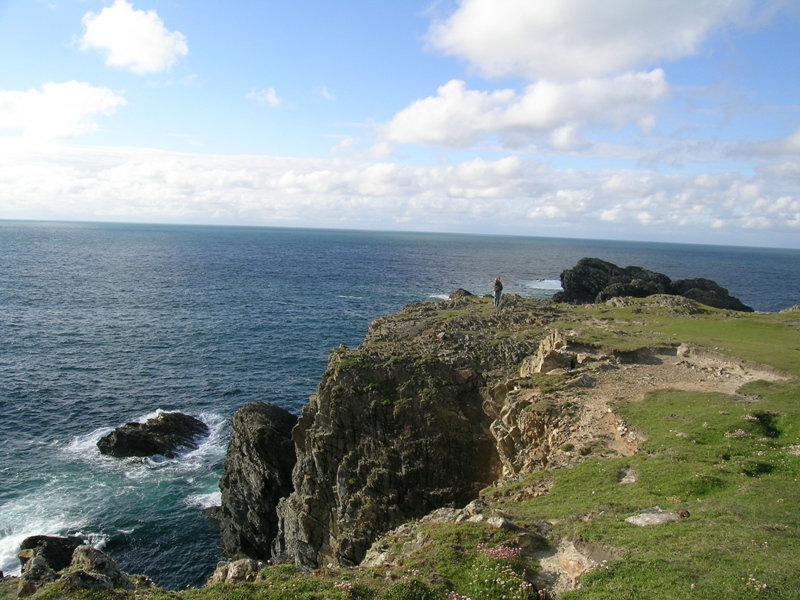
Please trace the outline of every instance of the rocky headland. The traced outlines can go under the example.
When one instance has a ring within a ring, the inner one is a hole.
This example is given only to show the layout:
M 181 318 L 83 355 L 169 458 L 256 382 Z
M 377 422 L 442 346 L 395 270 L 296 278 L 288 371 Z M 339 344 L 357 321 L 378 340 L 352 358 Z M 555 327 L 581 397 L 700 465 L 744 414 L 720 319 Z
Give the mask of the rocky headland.
M 665 294 L 685 297 L 711 307 L 747 312 L 753 312 L 752 308 L 743 304 L 738 298 L 730 296 L 728 290 L 720 286 L 714 281 L 702 278 L 678 280 L 672 280 L 666 275 L 636 266 L 620 267 L 612 263 L 596 258 L 582 258 L 573 269 L 564 270 L 561 275 L 562 291 L 555 294 L 553 300 L 557 302 L 586 303 L 601 303 L 616 297 L 631 297 L 642 298 L 659 294 Z
M 581 461 L 585 455 L 607 452 L 628 455 L 635 451 L 638 439 L 611 410 L 603 393 L 586 402 L 586 390 L 594 388 L 645 389 L 654 382 L 623 376 L 632 365 L 646 365 L 664 381 L 694 379 L 691 369 L 654 368 L 678 352 L 676 345 L 615 352 L 581 342 L 579 332 L 560 330 L 556 325 L 569 309 L 555 303 L 505 295 L 500 311 L 487 300 L 460 289 L 446 301 L 408 305 L 400 313 L 375 320 L 359 348 L 335 348 L 317 390 L 290 432 L 290 418 L 268 405 L 249 405 L 234 417 L 234 433 L 221 486 L 223 545 L 231 557 L 292 562 L 306 572 L 325 565 L 350 567 L 361 564 L 373 543 L 387 531 L 446 507 L 462 507 L 480 497 L 481 490 L 502 479 Z M 636 275 L 634 286 L 648 278 L 662 283 L 650 289 L 653 303 L 677 315 L 687 316 L 706 310 L 685 297 L 660 293 L 661 289 L 716 289 L 735 310 L 749 310 L 713 282 L 684 285 L 632 266 L 625 270 L 595 259 L 584 259 L 575 270 L 603 271 L 608 276 L 583 285 L 587 290 L 616 279 L 620 293 L 631 289 L 620 283 L 619 272 Z M 575 273 L 564 273 L 566 295 L 561 300 L 578 301 Z M 581 402 L 569 402 L 570 389 L 581 390 Z M 260 446 L 248 440 L 270 440 Z
M 736 319 L 749 309 L 714 283 L 696 279 L 684 284 L 635 267 L 620 268 L 596 259 L 585 259 L 561 276 L 565 291 L 556 303 L 506 295 L 497 310 L 490 299 L 459 290 L 444 301 L 413 304 L 372 323 L 360 347 L 333 349 L 317 390 L 298 417 L 272 404 L 256 402 L 242 407 L 233 417 L 231 439 L 220 484 L 222 506 L 211 512 L 220 525 L 222 547 L 232 560 L 219 565 L 208 585 L 258 580 L 265 564 L 292 563 L 303 573 L 358 567 L 377 570 L 388 578 L 409 556 L 433 543 L 426 527 L 431 524 L 484 524 L 509 534 L 508 543 L 538 561 L 539 571 L 527 584 L 543 598 L 577 587 L 583 574 L 622 555 L 618 550 L 576 537 L 552 538 L 550 522 L 517 524 L 496 505 L 498 496 L 486 491 L 503 487 L 504 502 L 524 502 L 550 493 L 553 477 L 541 477 L 521 486 L 512 484 L 540 471 L 573 467 L 591 459 L 634 456 L 647 436 L 615 411 L 619 402 L 641 401 L 648 392 L 662 388 L 724 394 L 739 399 L 741 386 L 754 380 L 775 381 L 789 377 L 786 373 L 655 332 L 631 334 L 606 313 L 630 309 L 640 330 L 649 319 Z M 150 589 L 150 580 L 118 574 L 112 559 L 75 538 L 40 538 L 31 538 L 21 552 L 22 574 L 17 588 L 21 597 L 54 582 L 64 589 L 116 590 Z M 676 521 L 690 511 L 663 511 L 659 507 L 628 520 L 633 524 Z M 203 431 L 190 429 L 172 450 L 187 447 Z M 721 310 L 692 297 L 711 289 Z M 619 484 L 636 483 L 638 473 L 632 467 L 619 475 Z M 580 307 L 577 303 L 601 303 L 602 309 Z M 114 437 L 129 440 L 132 434 L 127 431 Z M 740 397 L 741 402 L 755 402 L 758 398 Z

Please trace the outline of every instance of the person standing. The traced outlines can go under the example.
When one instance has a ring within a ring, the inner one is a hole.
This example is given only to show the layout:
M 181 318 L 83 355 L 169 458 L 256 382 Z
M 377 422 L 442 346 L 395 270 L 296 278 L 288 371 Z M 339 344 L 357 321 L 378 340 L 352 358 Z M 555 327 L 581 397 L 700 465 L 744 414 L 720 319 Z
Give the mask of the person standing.
M 499 276 L 496 276 L 494 283 L 494 306 L 499 308 L 501 295 L 503 289 L 503 285 L 501 281 Z

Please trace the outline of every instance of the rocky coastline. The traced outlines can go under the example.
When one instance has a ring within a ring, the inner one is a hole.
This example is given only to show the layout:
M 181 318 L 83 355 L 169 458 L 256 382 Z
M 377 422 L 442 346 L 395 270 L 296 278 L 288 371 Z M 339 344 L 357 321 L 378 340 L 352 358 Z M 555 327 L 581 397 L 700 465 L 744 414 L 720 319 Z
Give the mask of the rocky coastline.
M 446 301 L 405 306 L 400 314 L 380 318 L 371 324 L 363 344 L 354 350 L 342 346 L 332 351 L 320 384 L 290 434 L 294 451 L 286 444 L 290 435 L 275 436 L 272 422 L 246 418 L 255 407 L 247 406 L 234 419 L 234 433 L 221 486 L 223 545 L 231 558 L 247 557 L 264 561 L 291 562 L 306 572 L 324 565 L 351 567 L 361 563 L 373 542 L 386 531 L 445 507 L 462 507 L 479 497 L 480 490 L 498 480 L 573 459 L 558 449 L 569 442 L 564 426 L 574 417 L 546 402 L 535 409 L 537 398 L 520 392 L 521 381 L 546 372 L 569 371 L 586 363 L 604 364 L 620 357 L 598 356 L 595 348 L 567 347 L 566 337 L 548 326 L 559 317 L 559 304 L 506 295 L 501 311 L 491 310 L 483 299 L 459 289 Z M 613 292 L 634 297 L 656 295 L 686 308 L 692 304 L 678 299 L 703 297 L 709 304 L 732 310 L 752 311 L 714 282 L 703 280 L 671 281 L 668 277 L 637 267 L 621 267 L 589 257 L 563 273 L 559 302 L 606 301 Z M 257 438 L 273 439 L 273 446 L 256 455 L 238 440 Z M 239 531 L 239 544 L 227 533 Z M 268 481 L 283 483 L 265 489 Z
M 675 357 L 676 347 L 648 349 L 651 354 L 608 350 L 581 341 L 555 326 L 568 310 L 559 303 L 505 295 L 499 311 L 487 300 L 460 289 L 444 301 L 407 305 L 401 312 L 374 320 L 360 347 L 333 349 L 317 390 L 298 417 L 272 404 L 256 402 L 243 407 L 233 416 L 231 439 L 220 484 L 222 505 L 210 513 L 220 524 L 221 546 L 233 562 L 221 564 L 208 583 L 252 579 L 264 564 L 290 562 L 306 573 L 322 567 L 348 568 L 376 561 L 375 541 L 407 523 L 446 513 L 445 518 L 484 519 L 475 504 L 483 490 L 499 480 L 579 462 L 599 449 L 622 455 L 635 451 L 636 433 L 626 430 L 611 413 L 554 399 L 540 379 L 545 374 L 566 390 L 591 387 L 598 373 L 666 353 Z M 562 273 L 563 292 L 554 299 L 565 303 L 606 302 L 619 296 L 652 297 L 652 304 L 684 317 L 705 311 L 699 296 L 729 311 L 751 311 L 721 287 L 705 280 L 677 282 L 634 266 L 623 269 L 596 259 L 582 259 L 574 270 Z M 31 539 L 21 553 L 20 597 L 34 593 L 39 587 L 68 577 L 73 587 L 96 590 L 134 589 L 127 574 L 117 575 L 111 558 L 73 538 L 65 542 Z M 186 435 L 172 440 L 172 448 L 187 447 L 202 430 L 182 421 L 177 428 Z M 127 443 L 132 433 L 113 434 Z M 609 431 L 597 432 L 597 419 Z M 136 585 L 153 585 L 141 577 Z

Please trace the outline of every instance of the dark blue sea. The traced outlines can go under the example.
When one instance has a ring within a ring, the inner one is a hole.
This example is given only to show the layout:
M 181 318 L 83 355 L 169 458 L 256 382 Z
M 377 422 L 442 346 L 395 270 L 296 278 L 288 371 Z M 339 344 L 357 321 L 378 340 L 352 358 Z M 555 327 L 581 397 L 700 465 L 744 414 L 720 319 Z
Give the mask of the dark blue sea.
M 546 299 L 559 289 L 559 274 L 585 256 L 598 257 L 622 266 L 639 265 L 675 278 L 711 278 L 758 311 L 774 312 L 800 302 L 800 250 L 789 250 L 492 236 L 228 227 L 57 223 L 0 221 L 0 571 L 18 572 L 18 543 L 33 534 L 74 534 L 84 536 L 113 556 L 125 571 L 148 574 L 158 584 L 171 589 L 203 584 L 220 558 L 217 529 L 205 517 L 202 508 L 219 503 L 218 481 L 230 432 L 229 419 L 240 406 L 253 401 L 271 401 L 297 413 L 317 386 L 331 348 L 359 345 L 372 319 L 399 310 L 405 303 L 444 298 L 459 287 L 478 294 L 489 293 L 495 275 L 503 277 L 505 292 Z M 209 424 L 213 435 L 197 450 L 173 460 L 116 460 L 99 455 L 95 442 L 118 425 L 175 409 L 194 415 Z

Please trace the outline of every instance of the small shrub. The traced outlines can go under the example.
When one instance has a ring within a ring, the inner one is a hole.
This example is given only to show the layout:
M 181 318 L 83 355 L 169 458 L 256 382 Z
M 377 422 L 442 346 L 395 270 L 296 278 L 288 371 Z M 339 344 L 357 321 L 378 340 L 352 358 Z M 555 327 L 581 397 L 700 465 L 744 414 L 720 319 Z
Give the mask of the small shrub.
M 758 477 L 770 473 L 774 470 L 774 466 L 772 464 L 768 463 L 753 461 L 748 461 L 743 468 L 743 474 L 749 477 Z
M 482 544 L 478 546 L 478 553 L 472 565 L 468 582 L 462 589 L 451 592 L 451 597 L 486 598 L 505 598 L 509 600 L 526 600 L 540 598 L 534 585 L 527 581 L 524 560 L 521 555 L 521 548 L 505 546 L 490 547 Z
M 382 600 L 437 600 L 440 596 L 429 585 L 417 578 L 411 578 L 397 581 L 388 586 L 378 597 Z

